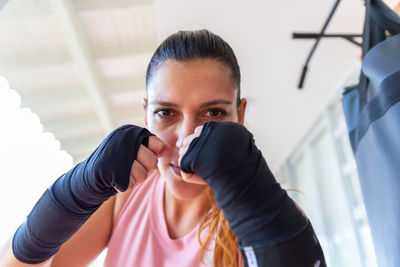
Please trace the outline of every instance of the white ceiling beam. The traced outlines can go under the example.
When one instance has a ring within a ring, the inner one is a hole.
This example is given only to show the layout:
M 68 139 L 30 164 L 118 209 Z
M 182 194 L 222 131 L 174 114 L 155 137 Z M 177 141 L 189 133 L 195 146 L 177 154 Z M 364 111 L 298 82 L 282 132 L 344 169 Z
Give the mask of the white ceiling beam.
M 97 10 L 100 9 L 121 8 L 134 7 L 149 6 L 153 4 L 153 0 L 81 0 L 77 1 L 75 0 L 73 4 L 77 11 Z
M 56 67 L 61 65 L 68 64 L 72 62 L 71 56 L 67 54 L 59 55 L 40 53 L 41 54 L 29 55 L 25 55 L 18 57 L 12 56 L 14 57 L 8 57 L 0 58 L 0 72 L 4 74 L 4 73 L 9 74 L 16 74 L 27 71 L 35 69 L 36 70 L 42 68 Z
M 126 111 L 116 115 L 116 118 L 115 118 L 118 123 L 118 125 L 131 124 L 133 124 L 139 126 L 144 127 L 144 111 L 140 112 L 140 113 L 135 110 L 135 112 L 130 112 L 132 113 L 126 112 Z
M 54 14 L 54 12 L 48 2 L 55 2 L 60 0 L 36 1 L 33 2 L 29 1 L 9 1 L 6 6 L 6 0 L 0 0 L 0 8 L 5 5 L 3 9 L 1 10 L 0 19 L 31 19 L 37 17 L 50 16 Z M 73 1 L 72 5 L 75 11 L 86 11 L 102 9 L 122 8 L 135 7 L 145 7 L 153 5 L 153 0 L 88 0 L 84 1 L 80 0 L 78 1 Z
M 8 57 L 0 58 L 0 73 L 5 74 L 16 74 L 34 69 L 47 68 L 52 67 L 56 67 L 65 64 L 69 64 L 73 60 L 69 54 L 48 55 L 41 53 L 43 54 L 29 55 L 24 55 L 24 57 Z M 96 52 L 96 56 L 91 53 L 91 61 L 98 61 L 115 59 L 118 60 L 118 58 L 124 59 L 128 56 L 141 58 L 145 55 L 147 55 L 151 52 L 154 52 L 148 48 L 154 46 L 151 44 L 142 47 L 132 44 L 129 49 L 124 48 L 116 50 L 116 49 L 105 51 Z
M 146 44 L 138 45 L 134 43 L 130 43 L 130 44 L 123 47 L 116 47 L 118 48 L 113 47 L 112 49 L 106 49 L 98 51 L 96 51 L 94 57 L 95 55 L 96 60 L 108 59 L 113 58 L 123 58 L 127 56 L 134 56 L 141 57 L 150 53 L 153 53 L 156 47 L 155 46 L 153 41 L 149 40 Z
M 7 0 L 0 0 L 0 9 L 2 9 L 4 5 L 9 1 Z
M 73 158 L 75 162 L 78 162 L 89 156 L 101 142 L 103 140 L 104 136 L 98 135 L 100 136 L 91 136 L 87 138 L 82 138 L 78 140 L 63 141 L 61 144 L 61 149 L 67 151 Z
M 48 88 L 40 87 L 36 87 L 35 84 L 25 82 L 27 83 L 20 83 L 17 91 L 21 96 L 24 103 L 28 106 L 36 107 L 37 106 L 51 105 L 52 107 L 56 107 L 60 105 L 64 106 L 66 101 L 74 101 L 80 98 L 87 97 L 83 85 L 79 84 L 65 84 L 57 86 L 56 91 L 54 86 Z M 106 80 L 104 84 L 105 91 L 105 95 L 108 95 L 108 98 L 116 97 L 121 94 L 126 94 L 131 99 L 138 99 L 139 102 L 144 95 L 145 97 L 145 89 L 144 74 L 140 74 L 140 78 L 123 79 L 118 77 L 118 82 L 108 81 Z M 112 101 L 108 100 L 109 106 L 112 106 Z
M 81 138 L 89 136 L 95 136 L 96 138 L 99 136 L 105 138 L 105 136 L 101 129 L 99 128 L 97 123 L 95 122 L 94 122 L 82 125 L 77 125 L 72 127 L 66 128 L 63 130 L 56 133 L 55 134 L 58 140 L 63 143 L 67 140 L 73 140 L 77 141 Z
M 110 94 L 118 93 L 132 90 L 139 91 L 145 89 L 145 70 L 141 71 L 143 72 L 137 73 L 132 73 L 131 75 L 122 77 L 120 76 L 114 78 L 114 77 L 111 78 L 106 80 L 106 86 L 108 90 L 107 93 Z
M 70 118 L 78 117 L 83 115 L 90 114 L 99 115 L 95 113 L 96 108 L 90 100 L 85 97 L 81 97 L 74 99 L 68 99 L 66 98 L 64 102 L 47 102 L 47 104 L 37 105 L 32 105 L 32 103 L 23 101 L 22 104 L 27 103 L 25 104 L 31 106 L 38 115 L 45 121 L 51 121 L 64 119 L 67 120 Z M 108 129 L 104 129 L 108 131 L 112 129 L 112 128 Z
M 54 91 L 44 90 L 17 90 L 21 96 L 22 100 L 22 105 L 29 107 L 41 107 L 49 105 L 51 109 L 52 108 L 56 108 L 60 105 L 65 107 L 66 102 L 73 102 L 83 97 L 86 97 L 82 91 L 80 91 L 85 89 L 83 88 L 65 88 L 62 92 L 53 90 Z
M 1 11 L 0 18 L 1 20 L 12 19 L 28 19 L 36 17 L 48 16 L 53 14 L 52 10 L 47 1 L 9 1 Z
M 110 132 L 113 128 L 113 122 L 110 115 L 107 103 L 103 95 L 102 81 L 100 73 L 93 61 L 91 57 L 90 49 L 81 26 L 76 18 L 75 13 L 69 0 L 58 0 L 56 1 L 50 1 L 62 25 L 61 25 L 65 32 L 66 40 L 71 51 L 72 58 L 79 64 L 84 79 L 85 87 L 89 96 L 93 103 L 102 125 L 105 132 Z
M 83 127 L 86 125 L 98 124 L 98 117 L 93 114 L 87 114 L 81 115 L 75 118 L 72 118 L 60 120 L 43 119 L 40 114 L 38 114 L 44 127 L 44 130 L 47 131 L 52 132 L 57 137 L 58 133 L 66 130 L 66 129 L 78 127 Z

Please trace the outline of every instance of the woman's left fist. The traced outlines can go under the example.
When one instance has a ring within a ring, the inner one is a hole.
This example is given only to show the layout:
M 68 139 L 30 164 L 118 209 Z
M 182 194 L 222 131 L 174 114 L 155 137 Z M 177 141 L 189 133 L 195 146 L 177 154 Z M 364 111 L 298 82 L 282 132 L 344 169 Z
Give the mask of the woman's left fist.
M 203 126 L 198 126 L 197 128 L 196 126 L 194 133 L 184 138 L 182 145 L 179 149 L 179 162 L 181 162 L 181 160 L 186 153 L 189 147 L 193 140 L 199 136 L 200 136 L 201 132 L 202 132 Z M 199 176 L 195 174 L 191 173 L 187 173 L 181 170 L 181 175 L 184 181 L 189 183 L 200 184 L 207 184 L 207 182 L 205 181 Z

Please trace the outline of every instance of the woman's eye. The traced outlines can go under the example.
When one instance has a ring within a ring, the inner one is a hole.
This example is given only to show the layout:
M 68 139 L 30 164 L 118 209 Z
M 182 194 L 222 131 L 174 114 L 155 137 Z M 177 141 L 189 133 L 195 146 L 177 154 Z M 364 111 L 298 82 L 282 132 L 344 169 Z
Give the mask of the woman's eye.
M 158 116 L 163 118 L 168 117 L 172 115 L 172 111 L 167 109 L 162 109 L 160 110 L 156 110 L 154 113 Z
M 226 112 L 222 110 L 218 109 L 212 109 L 207 111 L 207 116 L 212 117 L 220 117 L 226 114 Z

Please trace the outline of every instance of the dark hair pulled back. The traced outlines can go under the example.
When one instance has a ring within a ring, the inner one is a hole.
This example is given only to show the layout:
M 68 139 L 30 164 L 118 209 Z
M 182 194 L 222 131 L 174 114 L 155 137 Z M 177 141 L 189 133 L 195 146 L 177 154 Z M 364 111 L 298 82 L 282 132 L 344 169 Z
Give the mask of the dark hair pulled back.
M 232 79 L 238 91 L 237 98 L 237 106 L 240 106 L 240 82 L 241 78 L 240 69 L 235 55 L 231 47 L 219 36 L 207 30 L 199 30 L 195 31 L 180 31 L 170 36 L 162 42 L 153 55 L 148 66 L 146 76 L 146 88 L 147 88 L 156 69 L 164 62 L 169 59 L 172 59 L 178 61 L 188 61 L 198 59 L 211 59 L 216 60 L 224 64 L 230 68 Z

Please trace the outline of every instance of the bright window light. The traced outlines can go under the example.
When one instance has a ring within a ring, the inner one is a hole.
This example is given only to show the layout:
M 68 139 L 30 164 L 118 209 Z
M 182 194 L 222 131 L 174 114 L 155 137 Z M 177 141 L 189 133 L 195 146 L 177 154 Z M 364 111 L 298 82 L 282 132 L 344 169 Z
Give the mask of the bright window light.
M 7 80 L 0 76 L 0 178 L 2 190 L 0 196 L 0 209 L 2 213 L 2 217 L 0 221 L 0 247 L 12 236 L 17 228 L 24 220 L 38 199 L 50 184 L 62 174 L 69 170 L 73 165 L 73 158 L 65 151 L 60 150 L 60 142 L 56 139 L 52 133 L 44 133 L 39 117 L 28 108 L 20 108 L 20 104 L 21 98 L 15 90 L 10 89 Z

